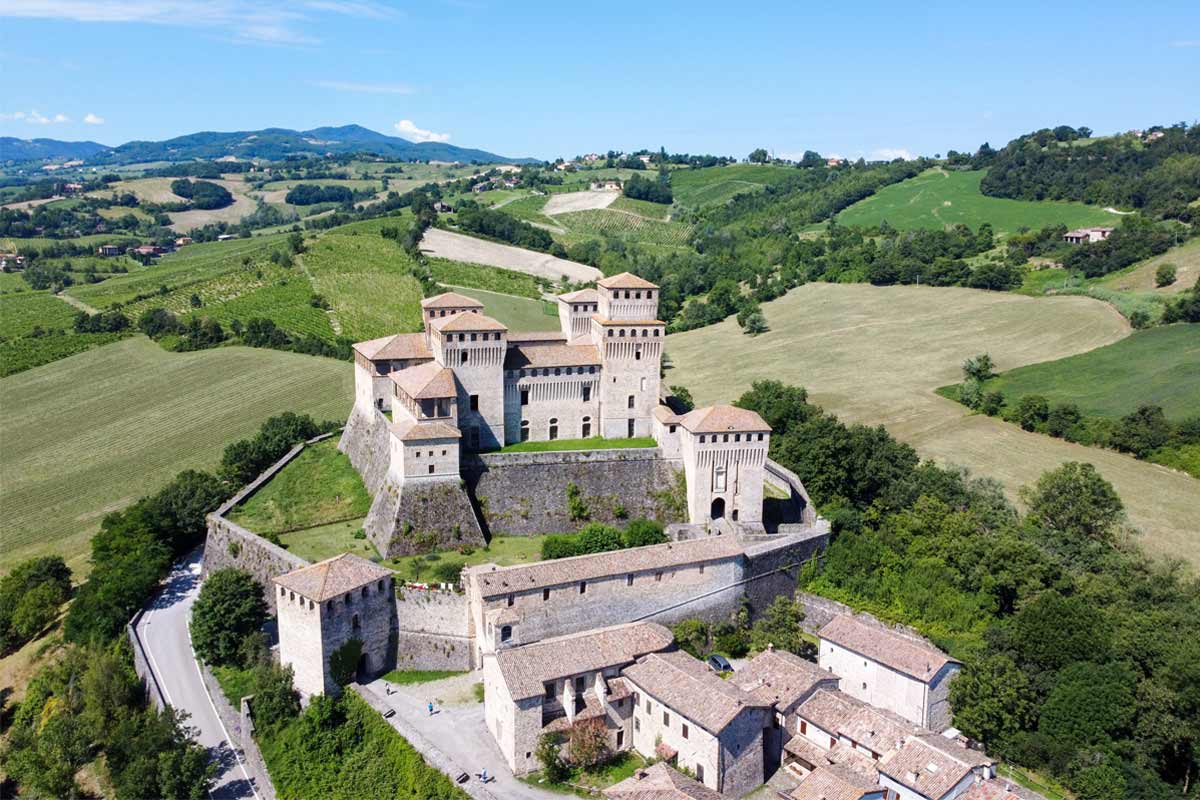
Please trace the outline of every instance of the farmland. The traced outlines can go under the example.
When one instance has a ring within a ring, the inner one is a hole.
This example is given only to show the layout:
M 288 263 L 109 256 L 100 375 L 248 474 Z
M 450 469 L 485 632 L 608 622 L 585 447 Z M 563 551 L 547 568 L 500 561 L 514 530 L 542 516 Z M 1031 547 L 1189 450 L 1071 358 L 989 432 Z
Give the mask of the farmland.
M 564 276 L 573 281 L 591 281 L 600 277 L 600 271 L 592 267 L 530 250 L 487 241 L 456 233 L 431 227 L 426 233 L 421 245 L 423 251 L 433 256 L 461 262 L 489 265 L 522 272 L 551 281 L 560 281 Z
M 836 216 L 841 225 L 876 226 L 885 220 L 897 229 L 938 229 L 963 223 L 974 229 L 984 222 L 990 223 L 998 234 L 1011 234 L 1023 227 L 1034 228 L 1063 224 L 1070 228 L 1094 225 L 1116 224 L 1120 217 L 1096 207 L 1078 203 L 1022 201 L 988 197 L 980 194 L 979 185 L 984 171 L 946 171 L 936 167 L 918 176 L 884 188 L 851 206 Z
M 253 434 L 267 417 L 285 411 L 309 413 L 318 419 L 343 419 L 352 398 L 352 371 L 349 364 L 290 353 L 235 347 L 172 355 L 140 335 L 0 380 L 5 409 L 0 428 L 0 515 L 4 520 L 4 547 L 0 549 L 0 572 L 23 559 L 46 553 L 62 553 L 74 570 L 85 568 L 87 542 L 104 515 L 154 490 L 184 468 L 213 468 L 228 442 Z
M 1095 286 L 1120 291 L 1138 291 L 1151 292 L 1169 296 L 1194 286 L 1200 278 L 1200 237 L 1175 247 L 1160 255 L 1146 260 L 1120 271 L 1109 274 L 1095 281 Z M 1177 277 L 1174 283 L 1164 287 L 1156 287 L 1155 282 L 1155 273 L 1161 264 L 1175 264 Z
M 634 213 L 609 209 L 580 211 L 561 214 L 554 218 L 568 232 L 564 234 L 555 234 L 555 238 L 569 245 L 587 238 L 599 238 L 607 236 L 652 244 L 679 246 L 687 244 L 693 233 L 693 227 L 688 224 L 654 219 Z
M 734 320 L 668 337 L 667 350 L 674 364 L 665 381 L 688 386 L 698 403 L 736 399 L 754 380 L 772 378 L 807 387 L 813 400 L 849 422 L 886 425 L 894 435 L 914 446 L 923 457 L 968 467 L 976 474 L 999 478 L 1014 499 L 1016 490 L 1064 461 L 1090 461 L 1115 485 L 1146 548 L 1153 554 L 1179 556 L 1200 565 L 1200 546 L 1195 537 L 1195 508 L 1200 506 L 1200 481 L 1115 452 L 1090 448 L 1027 432 L 1001 420 L 972 414 L 962 406 L 932 393 L 937 386 L 959 381 L 962 360 L 986 350 L 1004 370 L 1081 353 L 1124 339 L 1129 328 L 1110 307 L 1084 297 L 1034 298 L 950 288 L 808 284 L 762 307 L 770 332 L 751 338 L 741 333 Z
M 1128 337 L 1103 347 L 1052 361 L 1030 364 L 1009 370 L 986 383 L 987 390 L 1001 392 L 1010 404 L 1027 394 L 1043 395 L 1052 403 L 1074 402 L 1084 414 L 1119 418 L 1146 403 L 1160 405 L 1168 418 L 1177 420 L 1200 413 L 1200 325 L 1176 324 L 1132 333 Z
M 766 186 L 780 183 L 796 173 L 793 167 L 769 165 L 735 164 L 726 166 L 674 170 L 671 174 L 671 185 L 676 204 L 692 208 L 723 204 L 737 194 L 760 191 Z
M 36 325 L 45 328 L 70 328 L 76 313 L 70 306 L 47 291 L 28 291 L 0 296 L 0 337 L 7 338 L 22 336 L 29 333 Z

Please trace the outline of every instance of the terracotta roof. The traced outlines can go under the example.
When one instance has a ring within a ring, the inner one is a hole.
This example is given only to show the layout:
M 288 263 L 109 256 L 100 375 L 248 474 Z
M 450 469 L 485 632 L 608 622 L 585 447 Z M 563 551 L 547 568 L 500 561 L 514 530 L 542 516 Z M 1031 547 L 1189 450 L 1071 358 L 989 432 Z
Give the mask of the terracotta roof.
M 452 370 L 432 361 L 416 366 L 390 373 L 391 379 L 401 390 L 414 399 L 423 399 L 453 397 L 456 395 L 455 379 Z
M 597 281 L 597 285 L 605 288 L 634 289 L 658 289 L 657 285 L 629 272 L 624 272 L 619 274 L 601 279 Z
M 934 732 L 917 733 L 917 738 L 948 756 L 971 766 L 990 766 L 995 762 L 983 752 L 966 747 L 955 740 Z
M 423 309 L 436 308 L 483 308 L 484 304 L 473 298 L 454 292 L 446 292 L 429 298 L 423 299 L 421 305 Z
M 884 756 L 878 763 L 879 771 L 893 780 L 932 800 L 939 800 L 972 771 L 970 766 L 950 757 L 918 738 L 912 737 L 900 748 Z
M 441 332 L 507 331 L 507 326 L 492 318 L 480 313 L 472 312 L 465 312 L 443 318 L 439 317 L 431 322 L 432 327 Z
M 922 728 L 894 713 L 865 703 L 860 709 L 846 720 L 844 725 L 837 732 L 881 755 L 885 754 L 901 746 L 907 736 Z
M 672 412 L 670 408 L 664 405 L 658 405 L 652 412 L 653 417 L 664 424 L 677 423 L 681 418 Z
M 425 441 L 438 439 L 461 438 L 461 431 L 455 426 L 443 421 L 425 421 L 413 423 L 405 422 L 391 424 L 390 428 L 394 435 L 402 441 Z
M 647 654 L 671 646 L 674 640 L 670 630 L 656 623 L 640 622 L 609 627 L 548 639 L 522 646 L 498 651 L 494 657 L 513 700 L 542 696 L 546 682 L 630 663 Z
M 770 432 L 771 428 L 756 412 L 727 405 L 715 405 L 694 410 L 681 417 L 680 421 L 684 428 L 693 433 L 753 432 Z
M 429 359 L 433 357 L 428 347 L 423 333 L 413 333 L 409 334 L 397 334 L 354 344 L 353 348 L 369 360 L 416 359 Z
M 624 670 L 623 675 L 633 685 L 661 702 L 670 709 L 715 735 L 721 731 L 747 709 L 769 707 L 746 692 L 715 674 L 702 662 L 683 651 L 649 654 Z
M 794 734 L 783 746 L 784 751 L 799 757 L 813 767 L 829 763 L 826 750 L 822 748 L 803 734 Z
M 597 348 L 593 345 L 543 345 L 509 346 L 505 358 L 504 369 L 510 370 L 533 367 L 599 366 L 601 361 Z
M 665 326 L 665 322 L 656 319 L 636 320 L 623 319 L 619 320 L 614 320 L 603 317 L 598 314 L 593 314 L 592 319 L 603 326 L 653 325 Z
M 507 338 L 508 345 L 511 346 L 523 344 L 567 344 L 567 337 L 559 331 L 535 331 L 533 332 L 510 332 Z
M 805 777 L 801 783 L 789 796 L 794 800 L 861 800 L 864 796 L 882 794 L 882 789 L 877 782 L 871 782 L 864 776 L 851 769 L 834 765 L 821 765 Z
M 319 602 L 338 597 L 371 583 L 392 576 L 392 571 L 353 554 L 345 553 L 290 572 L 272 579 L 275 583 L 306 598 Z
M 818 689 L 796 709 L 796 713 L 805 720 L 827 732 L 835 734 L 844 729 L 849 722 L 866 704 L 840 691 L 825 689 Z
M 825 757 L 828 763 L 852 770 L 867 778 L 874 783 L 878 783 L 878 771 L 876 767 L 876 760 L 865 752 L 840 741 L 827 751 Z
M 630 777 L 604 790 L 603 795 L 611 800 L 721 800 L 721 795 L 697 781 L 678 772 L 662 761 L 647 768 L 638 770 Z
M 1016 793 L 1013 788 L 995 779 L 991 779 L 971 785 L 967 791 L 959 796 L 958 800 L 1022 800 L 1021 796 Z
M 848 615 L 839 615 L 820 630 L 819 637 L 823 640 L 827 640 L 923 682 L 930 682 L 946 664 L 959 662 L 934 647 L 880 627 L 868 624 Z
M 467 568 L 466 574 L 477 580 L 483 597 L 488 598 L 515 592 L 555 586 L 584 580 L 738 557 L 744 552 L 734 536 L 711 536 L 703 538 L 537 562 L 529 564 L 500 567 L 488 564 Z
M 586 288 L 576 291 L 563 294 L 557 296 L 559 301 L 569 303 L 593 303 L 598 302 L 599 295 L 595 288 Z
M 773 704 L 780 710 L 785 710 L 809 695 L 823 682 L 837 682 L 838 676 L 821 669 L 814 663 L 782 650 L 767 650 L 758 654 L 732 676 L 731 681 L 763 702 Z

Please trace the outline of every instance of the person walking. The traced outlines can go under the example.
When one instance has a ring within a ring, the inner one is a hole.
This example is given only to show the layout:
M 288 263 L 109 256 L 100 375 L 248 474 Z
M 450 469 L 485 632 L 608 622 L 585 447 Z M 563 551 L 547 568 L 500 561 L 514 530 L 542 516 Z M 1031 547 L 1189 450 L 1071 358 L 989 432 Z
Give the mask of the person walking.
M 432 716 L 434 712 L 434 706 L 432 702 L 428 702 L 428 712 L 430 716 Z

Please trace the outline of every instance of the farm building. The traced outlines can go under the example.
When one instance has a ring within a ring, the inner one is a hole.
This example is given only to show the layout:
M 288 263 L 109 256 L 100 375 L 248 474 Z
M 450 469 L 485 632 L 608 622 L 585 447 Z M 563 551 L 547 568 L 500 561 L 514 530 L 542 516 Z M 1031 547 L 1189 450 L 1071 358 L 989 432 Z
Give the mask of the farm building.
M 1097 242 L 1107 239 L 1114 229 L 1110 227 L 1090 227 L 1071 230 L 1064 234 L 1064 241 L 1071 244 L 1084 244 Z

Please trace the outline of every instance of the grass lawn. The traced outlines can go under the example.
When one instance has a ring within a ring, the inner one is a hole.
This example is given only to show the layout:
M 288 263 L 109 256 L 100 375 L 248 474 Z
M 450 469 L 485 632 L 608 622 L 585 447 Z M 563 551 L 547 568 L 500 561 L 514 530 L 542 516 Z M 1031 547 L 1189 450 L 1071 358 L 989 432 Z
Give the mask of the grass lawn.
M 370 509 L 371 499 L 359 475 L 350 463 L 348 457 L 337 449 L 338 437 L 334 436 L 305 449 L 256 493 L 229 515 L 231 520 L 257 533 L 281 533 L 365 516 Z
M 150 493 L 186 468 L 214 468 L 226 444 L 255 433 L 267 417 L 286 411 L 309 413 L 318 419 L 343 419 L 354 396 L 352 370 L 348 363 L 271 350 L 233 347 L 179 354 L 166 352 L 145 337 L 137 336 L 0 380 L 5 413 L 0 418 L 0 515 L 3 526 L 0 572 L 33 555 L 62 554 L 73 569 L 85 572 L 88 541 L 104 515 Z
M 540 300 L 497 293 L 463 286 L 447 285 L 447 289 L 475 298 L 484 304 L 484 313 L 503 323 L 513 332 L 546 331 L 553 331 L 561 329 L 557 312 L 553 315 L 546 312 L 549 305 Z
M 462 671 L 434 670 L 392 670 L 383 676 L 383 680 L 400 685 L 408 685 L 432 682 L 466 673 Z
M 364 534 L 360 539 L 356 534 L 362 534 L 365 514 L 363 518 L 326 524 L 280 534 L 278 539 L 289 551 L 311 562 L 317 562 L 347 552 L 351 552 L 372 560 L 379 557 L 377 551 Z
M 580 450 L 595 450 L 657 447 L 657 442 L 651 437 L 641 437 L 621 439 L 607 439 L 600 437 L 593 437 L 584 439 L 562 439 L 550 441 L 529 441 L 508 445 L 494 452 L 506 453 L 517 452 L 542 452 Z
M 1083 297 L 1033 297 L 958 288 L 882 287 L 810 283 L 762 306 L 770 331 L 752 338 L 744 335 L 734 320 L 667 337 L 666 348 L 674 364 L 664 382 L 688 386 L 698 404 L 736 400 L 754 380 L 775 379 L 807 388 L 812 399 L 849 423 L 883 424 L 899 439 L 913 445 L 923 457 L 970 468 L 974 474 L 998 478 L 1015 501 L 1017 489 L 1066 461 L 1090 462 L 1115 486 L 1151 554 L 1180 556 L 1200 566 L 1200 541 L 1196 538 L 1195 509 L 1200 507 L 1200 481 L 1116 452 L 1072 444 L 981 415 L 934 393 L 936 387 L 960 381 L 963 360 L 987 351 L 1004 372 L 1030 364 L 1060 359 L 1108 345 L 1129 335 L 1129 327 L 1109 305 Z
M 950 171 L 934 168 L 910 179 L 885 187 L 873 195 L 854 204 L 837 215 L 838 224 L 872 226 L 885 220 L 898 229 L 926 228 L 939 229 L 961 223 L 975 228 L 988 221 L 998 234 L 1011 234 L 1024 226 L 1035 229 L 1050 225 L 1065 224 L 1068 228 L 1119 223 L 1120 217 L 1095 206 L 1065 202 L 1011 200 L 984 196 L 978 188 L 985 171 Z
M 538 788 L 563 794 L 585 797 L 594 797 L 603 790 L 633 776 L 634 772 L 648 763 L 637 751 L 627 750 L 619 753 L 607 763 L 592 772 L 576 768 L 572 770 L 567 781 L 563 783 L 553 783 L 542 780 L 540 773 L 534 773 L 520 779 L 524 782 Z
M 403 579 L 420 581 L 432 580 L 432 571 L 435 566 L 445 563 L 452 563 L 470 566 L 486 563 L 494 563 L 500 566 L 537 562 L 541 560 L 541 542 L 545 536 L 497 536 L 492 538 L 487 547 L 474 549 L 469 554 L 453 551 L 401 557 L 383 562 L 387 566 L 397 571 Z M 413 563 L 418 564 L 418 572 L 414 573 Z
M 1066 402 L 1076 403 L 1084 414 L 1116 418 L 1132 412 L 1140 405 L 1150 403 L 1162 406 L 1167 417 L 1176 420 L 1200 413 L 1200 324 L 1181 323 L 1134 332 L 1123 340 L 1087 352 L 1052 361 L 1033 364 L 1010 370 L 986 382 L 986 390 L 1002 392 L 1009 404 L 1015 404 L 1022 395 L 1043 394 L 1052 404 Z

